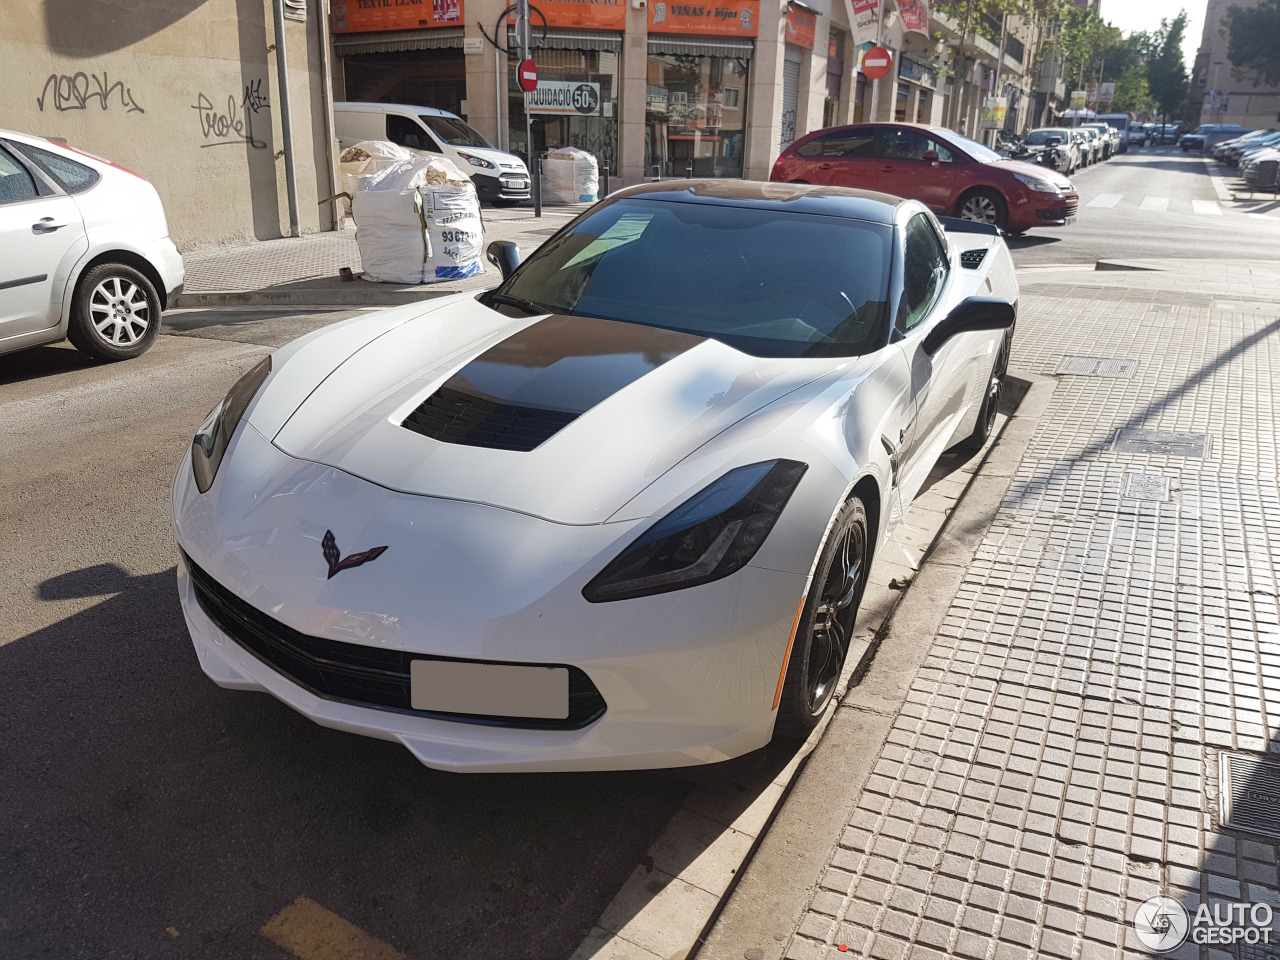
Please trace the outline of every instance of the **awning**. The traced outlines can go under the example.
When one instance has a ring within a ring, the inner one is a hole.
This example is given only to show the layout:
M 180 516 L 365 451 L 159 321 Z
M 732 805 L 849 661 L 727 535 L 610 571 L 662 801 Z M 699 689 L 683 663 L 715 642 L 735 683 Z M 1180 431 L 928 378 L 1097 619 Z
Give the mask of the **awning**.
M 332 35 L 334 54 L 340 56 L 356 54 L 396 52 L 433 49 L 461 49 L 463 45 L 464 28 L 459 26 L 438 28 Z
M 648 40 L 648 53 L 653 54 L 696 56 L 716 56 L 749 59 L 754 51 L 754 42 L 746 40 L 711 38 L 679 38 L 655 37 L 651 34 Z
M 557 49 L 610 51 L 617 52 L 621 49 L 623 38 L 622 33 L 594 31 L 578 31 L 559 29 L 548 29 L 544 39 L 538 20 L 534 16 L 530 39 L 534 48 L 532 52 L 533 59 L 538 62 L 539 49 Z M 518 44 L 513 30 L 508 29 L 508 45 L 511 50 L 516 50 Z

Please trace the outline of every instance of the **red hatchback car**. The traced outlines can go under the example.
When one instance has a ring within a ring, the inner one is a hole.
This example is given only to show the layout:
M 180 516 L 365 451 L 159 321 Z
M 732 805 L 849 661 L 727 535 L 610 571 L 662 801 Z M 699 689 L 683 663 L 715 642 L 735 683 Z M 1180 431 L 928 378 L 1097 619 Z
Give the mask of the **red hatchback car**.
M 868 189 L 921 201 L 937 213 L 993 224 L 1010 233 L 1020 233 L 1037 226 L 1059 226 L 1073 221 L 1080 201 L 1074 186 L 1063 175 L 1049 168 L 1003 158 L 993 150 L 948 130 L 901 123 L 869 123 L 823 129 L 802 137 L 784 149 L 774 165 L 770 178 L 773 182 L 801 182 Z

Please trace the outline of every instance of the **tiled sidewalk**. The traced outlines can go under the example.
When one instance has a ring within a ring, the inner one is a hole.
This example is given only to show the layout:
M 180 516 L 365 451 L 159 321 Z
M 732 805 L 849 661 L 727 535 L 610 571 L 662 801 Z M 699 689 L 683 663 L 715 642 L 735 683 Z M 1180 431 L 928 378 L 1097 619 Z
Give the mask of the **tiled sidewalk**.
M 1103 958 L 1147 955 L 1130 922 L 1139 903 L 1158 892 L 1180 900 L 1193 916 L 1201 902 L 1268 901 L 1280 910 L 1276 839 L 1221 828 L 1217 764 L 1222 750 L 1280 759 L 1280 486 L 1276 435 L 1280 396 L 1280 280 L 1275 270 L 1184 263 L 1174 273 L 1027 273 L 1012 369 L 1053 377 L 1065 355 L 1137 360 L 1132 377 L 1063 376 L 902 708 L 786 955 L 794 960 L 823 957 Z M 1204 457 L 1122 453 L 1115 442 L 1121 428 L 1208 434 Z M 1202 947 L 1188 942 L 1169 956 L 1216 958 L 1266 956 L 1258 947 Z

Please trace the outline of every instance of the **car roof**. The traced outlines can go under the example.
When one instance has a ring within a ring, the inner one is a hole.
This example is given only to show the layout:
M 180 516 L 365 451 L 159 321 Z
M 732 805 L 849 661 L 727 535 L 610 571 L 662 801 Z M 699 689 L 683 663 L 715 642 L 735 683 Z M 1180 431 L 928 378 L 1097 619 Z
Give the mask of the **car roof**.
M 458 119 L 456 114 L 437 108 L 420 105 L 412 105 L 396 103 L 379 103 L 344 101 L 334 102 L 334 108 L 347 110 L 355 112 L 370 112 L 401 111 L 411 114 L 424 114 L 434 116 L 440 116 Z
M 801 214 L 838 217 L 892 225 L 899 206 L 911 201 L 880 192 L 834 186 L 737 180 L 698 179 L 644 183 L 610 194 L 609 200 L 622 198 L 784 210 Z

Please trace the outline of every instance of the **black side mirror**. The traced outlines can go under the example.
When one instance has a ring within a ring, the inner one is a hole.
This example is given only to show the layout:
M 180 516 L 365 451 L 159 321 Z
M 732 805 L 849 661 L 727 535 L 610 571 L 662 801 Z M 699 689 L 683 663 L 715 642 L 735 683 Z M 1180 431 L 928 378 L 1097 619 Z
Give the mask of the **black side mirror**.
M 950 339 L 961 333 L 990 330 L 1006 330 L 1013 326 L 1016 319 L 1016 311 L 1013 305 L 1007 301 L 995 298 L 981 297 L 969 297 L 955 307 L 923 340 L 922 350 L 931 357 Z
M 485 250 L 488 261 L 500 269 L 504 280 L 510 276 L 520 264 L 520 256 L 517 243 L 509 241 L 492 241 Z

